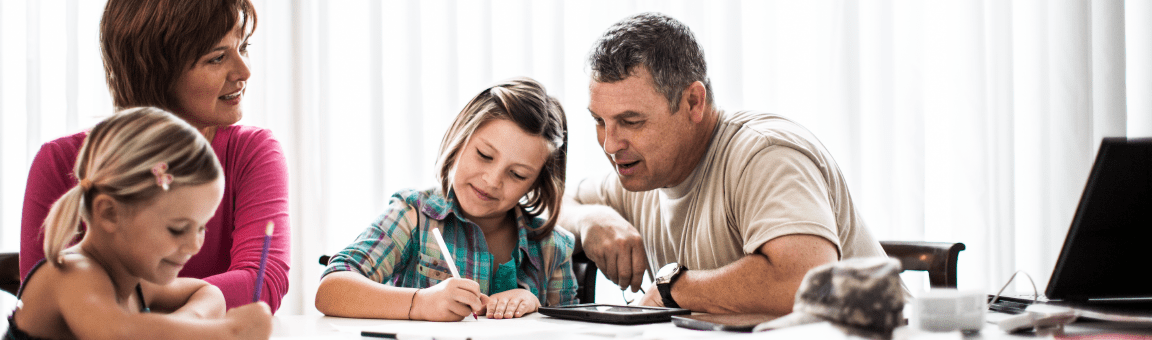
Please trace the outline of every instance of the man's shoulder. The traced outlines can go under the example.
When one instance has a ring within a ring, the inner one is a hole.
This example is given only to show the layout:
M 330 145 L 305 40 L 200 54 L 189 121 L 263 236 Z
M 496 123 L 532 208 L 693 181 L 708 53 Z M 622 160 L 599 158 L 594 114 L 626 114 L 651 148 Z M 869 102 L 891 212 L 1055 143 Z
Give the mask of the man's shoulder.
M 781 115 L 757 111 L 739 111 L 731 113 L 725 113 L 721 115 L 721 134 L 726 134 L 735 139 L 750 139 L 762 142 L 767 146 L 781 144 L 804 144 L 811 143 L 810 139 L 815 137 L 806 128 L 792 120 Z
M 722 158 L 751 158 L 775 150 L 790 149 L 800 153 L 818 163 L 829 162 L 831 158 L 824 146 L 813 133 L 798 123 L 781 115 L 756 111 L 740 111 L 721 115 L 721 125 L 718 129 L 714 142 L 721 146 Z
M 809 163 L 823 171 L 835 166 L 834 161 L 817 138 L 802 126 L 787 118 L 779 115 L 753 111 L 741 111 L 722 115 L 722 125 L 717 131 L 717 136 L 713 141 L 716 149 L 710 157 L 708 176 L 715 185 L 721 185 L 727 188 L 745 186 L 763 181 L 767 170 L 789 164 Z

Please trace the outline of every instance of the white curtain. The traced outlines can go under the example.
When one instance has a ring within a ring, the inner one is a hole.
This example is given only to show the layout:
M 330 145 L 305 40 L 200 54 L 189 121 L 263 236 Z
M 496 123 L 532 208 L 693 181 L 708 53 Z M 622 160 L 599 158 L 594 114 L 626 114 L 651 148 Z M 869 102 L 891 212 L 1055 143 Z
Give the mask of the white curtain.
M 704 46 L 718 105 L 727 110 L 753 109 L 784 114 L 811 128 L 838 159 L 869 226 L 879 239 L 964 242 L 969 248 L 960 255 L 960 289 L 996 289 L 1018 268 L 1031 273 L 1043 290 L 1067 230 L 1101 136 L 1152 136 L 1152 2 L 1101 0 L 931 1 L 907 0 L 729 1 L 562 1 L 484 0 L 384 1 L 256 0 L 260 22 L 250 50 L 252 71 L 242 124 L 271 128 L 284 145 L 290 161 L 293 244 L 291 287 L 280 314 L 317 313 L 312 306 L 321 267 L 316 258 L 342 249 L 382 211 L 392 191 L 433 186 L 433 167 L 439 140 L 451 119 L 471 96 L 493 81 L 524 74 L 541 81 L 566 105 L 571 133 L 571 181 L 610 170 L 596 145 L 592 121 L 587 114 L 587 51 L 602 31 L 623 17 L 643 11 L 661 11 L 688 23 Z M 69 0 L 6 0 L 0 2 L 0 239 L 3 251 L 18 251 L 20 212 L 28 166 L 40 143 L 90 126 L 110 112 L 110 101 L 102 77 L 97 32 L 103 1 Z M 599 287 L 598 302 L 621 300 L 605 279 Z M 914 291 L 926 288 L 923 276 L 907 276 Z

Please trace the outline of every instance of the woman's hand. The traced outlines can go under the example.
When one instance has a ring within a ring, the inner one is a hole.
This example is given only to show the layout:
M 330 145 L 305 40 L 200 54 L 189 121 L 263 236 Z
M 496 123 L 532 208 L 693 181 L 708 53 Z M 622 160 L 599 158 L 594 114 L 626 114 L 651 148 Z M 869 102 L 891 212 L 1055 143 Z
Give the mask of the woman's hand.
M 490 297 L 485 307 L 486 311 L 486 317 L 491 319 L 518 318 L 530 313 L 537 311 L 540 305 L 538 298 L 528 290 L 524 289 L 514 289 L 495 294 Z
M 482 301 L 486 296 L 480 292 L 478 283 L 470 279 L 450 278 L 432 287 L 418 290 L 414 299 L 410 318 L 414 320 L 443 321 L 459 321 L 475 312 L 482 312 L 484 305 Z
M 270 308 L 266 303 L 261 301 L 232 309 L 228 311 L 225 317 L 227 321 L 229 330 L 234 339 L 269 339 L 272 329 L 272 317 Z

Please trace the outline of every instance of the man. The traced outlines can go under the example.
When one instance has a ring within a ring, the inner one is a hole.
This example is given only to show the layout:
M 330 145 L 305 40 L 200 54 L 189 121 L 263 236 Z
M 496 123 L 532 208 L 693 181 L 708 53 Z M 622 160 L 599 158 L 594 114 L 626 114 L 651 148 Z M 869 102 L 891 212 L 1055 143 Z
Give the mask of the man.
M 780 116 L 755 112 L 724 113 L 714 105 L 702 50 L 687 26 L 663 14 L 647 13 L 629 17 L 609 28 L 597 42 L 589 56 L 592 73 L 589 110 L 596 124 L 598 140 L 617 174 L 581 181 L 561 215 L 561 224 L 577 235 L 577 251 L 583 250 L 612 281 L 625 288 L 639 289 L 646 268 L 657 268 L 656 289 L 647 289 L 642 305 L 673 306 L 712 313 L 769 313 L 783 315 L 792 311 L 794 295 L 806 271 L 819 265 L 853 257 L 885 256 L 881 246 L 873 239 L 855 210 L 844 179 L 831 155 L 808 130 Z

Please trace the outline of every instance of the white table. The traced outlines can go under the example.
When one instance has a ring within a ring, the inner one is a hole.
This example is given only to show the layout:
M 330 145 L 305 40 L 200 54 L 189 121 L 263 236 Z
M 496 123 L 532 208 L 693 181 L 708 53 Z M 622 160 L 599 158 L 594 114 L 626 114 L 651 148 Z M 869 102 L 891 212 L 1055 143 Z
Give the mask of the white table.
M 844 333 L 827 324 L 801 326 L 769 332 L 750 334 L 688 330 L 677 327 L 670 323 L 665 323 L 631 326 L 615 326 L 556 319 L 533 313 L 522 319 L 544 323 L 556 324 L 558 330 L 549 332 L 508 336 L 509 339 L 542 339 L 551 340 L 590 339 L 595 340 L 618 339 L 801 339 L 807 340 L 847 338 Z M 275 315 L 273 322 L 272 339 L 367 339 L 349 329 L 386 326 L 391 323 L 418 324 L 436 324 L 407 321 L 337 318 L 317 315 Z M 951 339 L 979 339 L 984 340 L 1037 338 L 1036 334 L 1009 335 L 1001 331 L 994 325 L 988 324 L 977 336 L 965 337 L 958 332 L 942 333 L 925 332 L 908 327 L 902 327 L 896 330 L 892 339 L 936 340 Z M 1111 334 L 1138 334 L 1152 340 L 1152 329 L 1146 325 L 1131 325 L 1097 322 L 1079 322 L 1065 327 L 1063 334 L 1069 336 Z M 10 310 L 16 300 L 9 295 L 0 294 L 0 305 L 7 308 L 5 314 Z M 501 320 L 484 320 L 481 316 L 482 322 L 500 325 Z M 1051 334 L 1041 334 L 1040 338 L 1052 338 Z M 0 332 L 6 331 L 7 324 L 6 319 Z
M 741 334 L 722 332 L 702 332 L 679 328 L 669 323 L 628 326 L 608 325 L 557 319 L 534 313 L 520 319 L 490 320 L 481 316 L 479 321 L 468 320 L 455 323 L 441 323 L 414 321 L 356 319 L 308 315 L 274 316 L 272 339 L 368 339 L 360 337 L 359 330 L 363 328 L 375 328 L 382 331 L 391 330 L 405 334 L 401 330 L 414 328 L 425 329 L 430 333 L 436 333 L 440 330 L 449 338 L 457 338 L 459 328 L 473 328 L 478 330 L 478 338 L 482 339 L 505 331 L 516 333 L 523 331 L 519 327 L 531 326 L 537 332 L 501 335 L 496 338 L 525 339 L 538 339 L 545 338 L 550 340 L 571 339 L 586 339 L 639 338 L 644 335 L 653 335 L 658 334 L 662 337 L 684 338 L 719 337 Z
M 714 339 L 843 339 L 852 338 L 837 328 L 826 323 L 801 326 L 754 334 L 692 330 L 680 328 L 668 323 L 628 326 L 605 325 L 557 319 L 534 313 L 527 316 L 522 320 L 538 323 L 548 323 L 556 325 L 556 330 L 526 334 L 510 335 L 497 338 L 514 339 L 536 339 L 557 340 L 580 339 Z M 444 324 L 408 321 L 356 319 L 328 317 L 313 315 L 276 315 L 272 339 L 365 339 L 351 329 L 401 324 L 416 325 L 433 329 Z M 921 339 L 925 340 L 946 339 L 1013 339 L 1038 338 L 1035 333 L 1007 334 L 992 324 L 988 324 L 979 334 L 966 337 L 959 332 L 926 332 L 908 327 L 897 328 L 892 339 Z M 1080 322 L 1065 327 L 1061 333 L 1069 336 L 1118 333 L 1123 334 L 1139 334 L 1152 339 L 1152 330 L 1145 326 L 1138 326 L 1097 322 L 1084 323 Z M 482 316 L 479 322 L 497 325 L 506 320 L 485 320 Z M 1052 332 L 1039 334 L 1039 338 L 1052 338 Z

